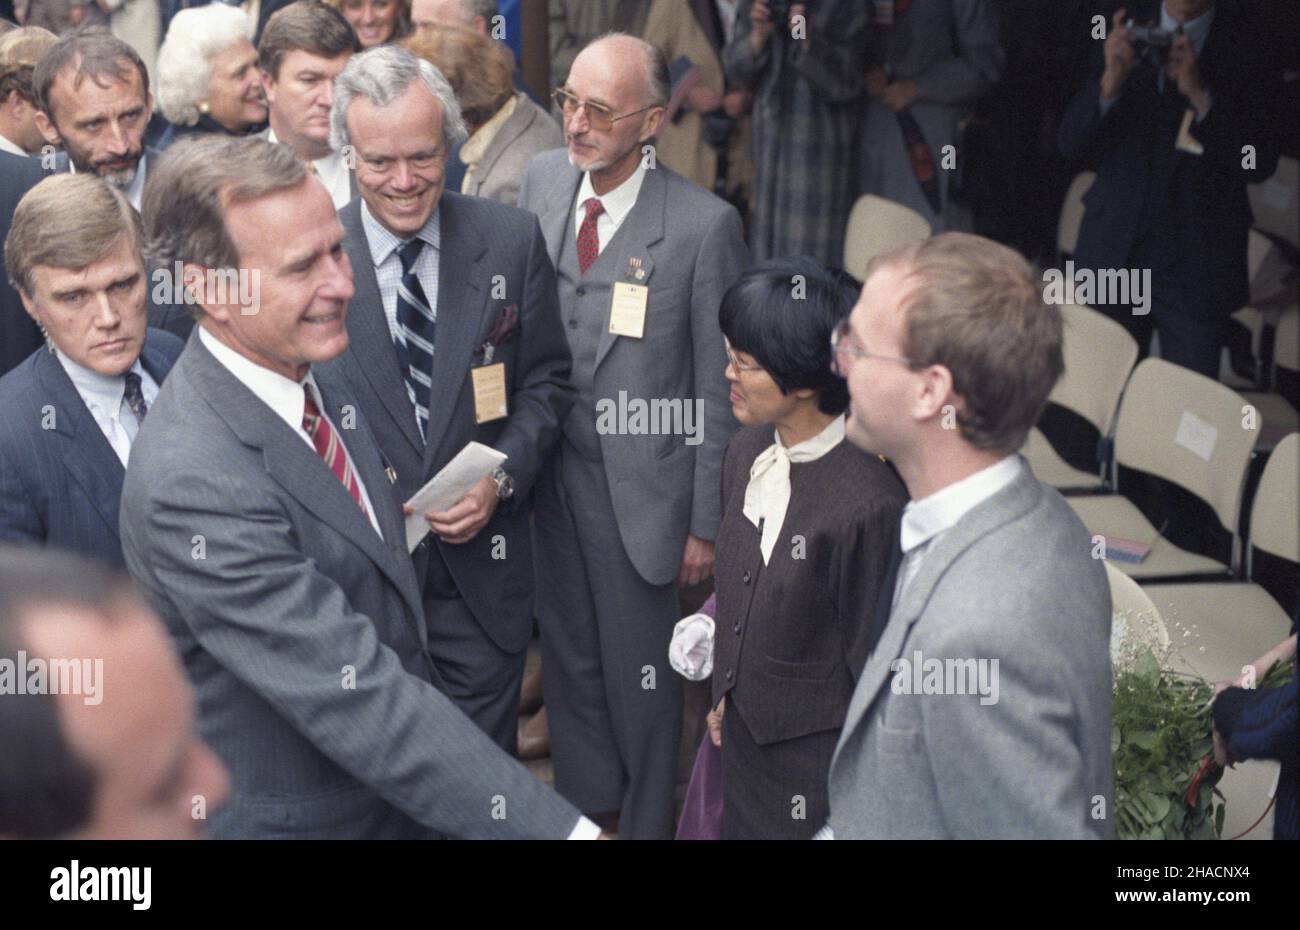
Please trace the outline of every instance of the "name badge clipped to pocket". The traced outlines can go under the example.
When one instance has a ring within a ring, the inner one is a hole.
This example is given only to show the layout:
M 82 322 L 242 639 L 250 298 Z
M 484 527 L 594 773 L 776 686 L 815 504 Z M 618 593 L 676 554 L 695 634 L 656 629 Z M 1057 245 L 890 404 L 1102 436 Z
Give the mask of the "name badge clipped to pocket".
M 481 424 L 506 417 L 508 413 L 504 362 L 471 368 L 473 387 L 476 423 Z
M 644 282 L 647 276 L 641 257 L 632 256 L 624 273 L 625 281 L 614 283 L 610 314 L 609 333 L 638 339 L 643 338 L 648 299 L 648 287 L 640 282 Z

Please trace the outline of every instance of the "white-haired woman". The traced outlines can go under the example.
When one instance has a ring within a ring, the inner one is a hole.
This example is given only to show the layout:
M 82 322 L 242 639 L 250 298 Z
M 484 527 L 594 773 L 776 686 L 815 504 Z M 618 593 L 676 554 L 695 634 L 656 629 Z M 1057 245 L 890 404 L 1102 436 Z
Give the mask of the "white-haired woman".
M 218 3 L 180 10 L 172 20 L 158 55 L 158 100 L 161 113 L 172 125 L 158 146 L 164 147 L 183 135 L 202 131 L 241 136 L 259 130 L 268 118 L 257 67 L 257 53 L 251 41 L 256 25 L 241 9 Z

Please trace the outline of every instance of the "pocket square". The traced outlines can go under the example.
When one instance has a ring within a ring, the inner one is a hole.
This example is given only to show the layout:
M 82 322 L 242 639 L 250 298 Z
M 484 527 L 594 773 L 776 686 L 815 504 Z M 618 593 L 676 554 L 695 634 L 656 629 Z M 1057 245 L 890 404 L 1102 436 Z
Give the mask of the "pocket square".
M 488 334 L 486 341 L 475 349 L 474 355 L 479 356 L 483 355 L 487 346 L 497 347 L 512 337 L 519 328 L 518 304 L 513 303 L 504 307 L 501 311 Z

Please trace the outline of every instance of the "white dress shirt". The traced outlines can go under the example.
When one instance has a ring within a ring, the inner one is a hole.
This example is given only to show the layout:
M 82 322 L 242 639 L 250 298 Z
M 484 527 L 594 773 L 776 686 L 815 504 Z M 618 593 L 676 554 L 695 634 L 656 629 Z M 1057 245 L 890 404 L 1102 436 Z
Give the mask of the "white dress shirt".
M 125 375 L 114 377 L 103 375 L 88 369 L 59 352 L 57 357 L 100 430 L 125 468 L 128 463 L 130 449 L 140 425 L 133 411 L 125 400 Z M 130 369 L 140 376 L 142 393 L 147 407 L 151 406 L 159 391 L 159 386 L 143 367 L 138 357 Z
M 1011 483 L 1019 474 L 1022 467 L 1019 455 L 1013 453 L 995 463 L 952 484 L 919 501 L 910 501 L 903 509 L 900 530 L 900 545 L 903 556 L 893 600 L 896 607 L 907 585 L 916 575 L 926 551 L 972 509 Z
M 328 416 L 318 388 L 310 371 L 302 381 L 295 381 L 253 362 L 218 340 L 199 326 L 199 337 L 203 344 L 224 367 L 293 430 L 307 445 L 314 455 L 319 455 L 311 438 L 303 428 L 303 419 L 305 407 L 304 385 L 310 390 L 318 408 L 334 430 L 356 478 L 369 520 L 376 533 L 382 536 L 375 511 L 363 480 L 348 452 L 345 431 L 341 431 Z
M 27 152 L 0 133 L 0 151 L 9 153 L 25 157 L 29 157 Z
M 645 166 L 639 163 L 633 174 L 619 186 L 601 196 L 597 197 L 588 172 L 584 174 L 579 187 L 574 213 L 574 234 L 575 240 L 586 216 L 585 201 L 594 197 L 600 200 L 604 210 L 597 220 L 598 254 L 604 250 L 636 203 L 646 172 Z
M 351 186 L 348 166 L 340 154 L 331 150 L 326 156 L 312 160 L 310 164 L 315 174 L 321 181 L 330 195 L 336 210 L 348 204 L 352 198 Z M 267 129 L 267 141 L 274 143 L 280 143 L 273 129 Z
M 715 0 L 715 4 L 724 32 L 724 43 L 730 43 L 734 38 L 736 22 L 738 14 L 739 0 Z
M 406 240 L 399 238 L 380 223 L 371 213 L 367 204 L 361 204 L 362 222 L 374 267 L 384 311 L 391 337 L 395 342 L 405 347 L 405 338 L 398 325 L 396 309 L 397 289 L 402 277 L 402 266 L 398 251 Z M 440 244 L 440 212 L 436 208 L 416 237 L 426 243 L 415 262 L 415 271 L 435 320 L 438 314 L 438 299 Z
M 842 414 L 835 418 L 818 434 L 787 449 L 782 444 L 779 431 L 774 430 L 774 443 L 757 456 L 751 466 L 749 480 L 744 494 L 743 515 L 761 531 L 760 549 L 764 564 L 768 564 L 782 528 L 791 496 L 790 475 L 792 463 L 804 463 L 817 460 L 837 446 L 845 437 L 846 416 Z

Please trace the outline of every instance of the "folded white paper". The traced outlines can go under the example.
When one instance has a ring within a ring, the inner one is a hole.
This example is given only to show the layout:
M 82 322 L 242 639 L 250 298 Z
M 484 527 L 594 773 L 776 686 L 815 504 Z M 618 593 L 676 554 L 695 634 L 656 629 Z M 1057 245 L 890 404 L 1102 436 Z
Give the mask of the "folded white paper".
M 406 518 L 405 528 L 408 551 L 414 550 L 430 529 L 425 513 L 431 511 L 445 511 L 459 501 L 478 483 L 506 461 L 507 455 L 477 442 L 470 442 L 440 471 L 407 502 L 414 512 Z

